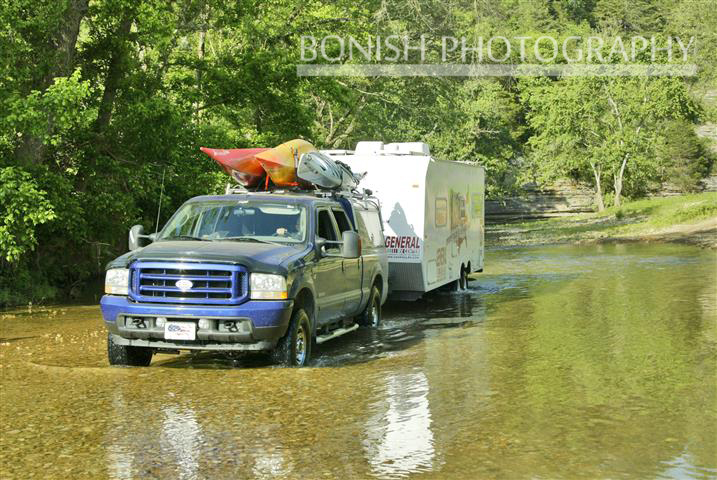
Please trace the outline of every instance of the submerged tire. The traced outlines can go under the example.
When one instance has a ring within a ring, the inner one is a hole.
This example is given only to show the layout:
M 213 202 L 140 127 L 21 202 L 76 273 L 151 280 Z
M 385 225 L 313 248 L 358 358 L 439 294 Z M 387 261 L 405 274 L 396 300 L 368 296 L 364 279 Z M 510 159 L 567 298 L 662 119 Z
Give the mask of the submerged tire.
M 365 309 L 357 318 L 357 322 L 361 327 L 374 328 L 379 328 L 381 321 L 381 296 L 380 292 L 376 286 L 373 286 L 370 293 L 369 300 Z
M 460 274 L 459 278 L 449 283 L 449 290 L 453 292 L 463 291 L 467 289 L 467 271 L 461 266 Z
M 112 334 L 108 334 L 108 358 L 110 365 L 125 366 L 149 366 L 154 352 L 151 348 L 120 345 L 114 342 Z
M 459 281 L 459 289 L 462 290 L 466 290 L 468 286 L 467 269 L 461 267 L 461 271 Z
M 278 342 L 275 348 L 271 353 L 273 361 L 280 366 L 291 367 L 302 367 L 308 364 L 310 358 L 312 345 L 309 316 L 302 307 L 293 312 L 289 326 L 285 335 Z

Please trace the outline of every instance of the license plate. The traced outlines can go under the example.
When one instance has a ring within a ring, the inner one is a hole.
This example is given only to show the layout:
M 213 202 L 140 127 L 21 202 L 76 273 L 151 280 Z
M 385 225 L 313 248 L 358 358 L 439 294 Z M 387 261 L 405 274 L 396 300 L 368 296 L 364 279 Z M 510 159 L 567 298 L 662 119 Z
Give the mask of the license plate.
M 186 322 L 166 321 L 165 327 L 164 338 L 170 340 L 196 340 L 196 324 L 191 322 Z

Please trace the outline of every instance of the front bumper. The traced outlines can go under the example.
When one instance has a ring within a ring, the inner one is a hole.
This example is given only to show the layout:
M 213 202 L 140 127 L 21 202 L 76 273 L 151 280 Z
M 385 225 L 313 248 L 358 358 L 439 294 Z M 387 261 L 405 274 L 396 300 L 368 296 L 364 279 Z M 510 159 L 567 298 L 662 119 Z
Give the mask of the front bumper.
M 130 302 L 126 296 L 104 295 L 101 300 L 101 308 L 106 326 L 118 344 L 158 348 L 200 350 L 267 350 L 273 348 L 278 340 L 286 333 L 293 308 L 293 300 L 273 301 L 249 301 L 237 306 L 185 305 L 176 305 L 141 303 Z M 197 328 L 195 341 L 164 340 L 164 328 L 155 324 L 156 317 L 164 317 L 169 320 L 178 320 L 196 322 L 201 318 L 209 320 L 210 328 Z

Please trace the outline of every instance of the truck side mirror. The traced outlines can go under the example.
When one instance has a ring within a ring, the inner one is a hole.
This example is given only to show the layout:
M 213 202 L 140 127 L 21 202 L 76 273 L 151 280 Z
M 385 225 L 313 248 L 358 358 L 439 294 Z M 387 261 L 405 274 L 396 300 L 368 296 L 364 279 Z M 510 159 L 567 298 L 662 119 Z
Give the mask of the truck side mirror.
M 342 237 L 342 255 L 344 258 L 351 259 L 359 258 L 361 254 L 361 247 L 359 234 L 354 231 L 348 230 L 343 232 Z
M 326 249 L 325 245 L 327 240 L 321 237 L 316 236 L 315 243 L 317 249 L 322 257 L 327 255 L 326 254 Z
M 128 245 L 130 251 L 136 250 L 144 246 L 142 240 L 143 239 L 147 239 L 151 242 L 155 240 L 157 234 L 145 235 L 143 226 L 138 224 L 133 226 L 129 232 Z

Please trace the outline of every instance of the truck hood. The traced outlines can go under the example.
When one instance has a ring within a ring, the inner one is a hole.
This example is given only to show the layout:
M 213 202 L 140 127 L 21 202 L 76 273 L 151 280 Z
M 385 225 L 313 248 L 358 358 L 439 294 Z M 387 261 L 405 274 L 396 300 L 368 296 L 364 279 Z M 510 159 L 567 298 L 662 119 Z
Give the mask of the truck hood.
M 295 246 L 239 241 L 159 241 L 119 257 L 109 264 L 108 267 L 126 267 L 135 260 L 152 261 L 196 261 L 225 263 L 243 265 L 251 271 L 286 274 L 293 262 L 303 257 L 308 247 L 304 245 Z

